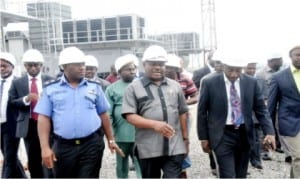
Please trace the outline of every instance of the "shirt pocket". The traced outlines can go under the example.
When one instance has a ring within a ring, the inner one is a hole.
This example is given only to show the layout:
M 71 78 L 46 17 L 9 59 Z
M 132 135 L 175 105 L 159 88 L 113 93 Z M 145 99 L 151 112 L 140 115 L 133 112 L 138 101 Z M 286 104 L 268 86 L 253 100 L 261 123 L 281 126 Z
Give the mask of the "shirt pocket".
M 59 95 L 60 96 L 55 96 L 53 99 L 53 107 L 54 109 L 63 110 L 66 108 L 66 100 L 63 96 Z
M 96 99 L 96 97 L 97 96 L 88 94 L 84 96 L 85 100 L 85 106 L 89 109 L 95 109 Z
M 153 105 L 153 99 L 152 99 L 148 96 L 140 96 L 142 97 L 138 97 L 137 100 L 138 104 L 137 109 L 138 109 L 138 113 L 143 113 L 143 112 L 142 110 L 150 107 L 151 105 L 152 103 Z

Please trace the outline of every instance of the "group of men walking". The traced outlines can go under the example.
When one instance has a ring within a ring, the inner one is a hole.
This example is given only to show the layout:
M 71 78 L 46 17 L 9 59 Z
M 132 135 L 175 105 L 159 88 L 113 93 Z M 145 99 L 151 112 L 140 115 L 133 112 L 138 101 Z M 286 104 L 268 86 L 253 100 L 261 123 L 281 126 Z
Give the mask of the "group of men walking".
M 175 178 L 186 177 L 185 168 L 192 166 L 188 157 L 189 147 L 189 134 L 190 118 L 188 105 L 198 103 L 197 132 L 203 151 L 210 154 L 211 166 L 219 177 L 246 178 L 249 160 L 258 167 L 260 157 L 254 161 L 260 147 L 257 132 L 260 127 L 264 134 L 262 143 L 267 150 L 276 150 L 275 131 L 279 130 L 279 135 L 285 143 L 292 159 L 291 177 L 300 177 L 299 158 L 300 100 L 300 46 L 293 47 L 289 53 L 292 62 L 290 67 L 272 75 L 268 80 L 268 92 L 263 94 L 265 80 L 259 81 L 251 71 L 251 62 L 245 63 L 240 59 L 222 56 L 218 56 L 219 65 L 216 72 L 209 74 L 215 65 L 210 61 L 205 70 L 195 71 L 193 81 L 183 73 L 179 57 L 173 54 L 168 54 L 164 48 L 154 45 L 146 49 L 141 60 L 145 71 L 141 77 L 137 71 L 139 62 L 136 56 L 130 54 L 119 57 L 114 65 L 119 80 L 111 83 L 96 77 L 98 63 L 96 58 L 85 54 L 77 47 L 68 47 L 61 52 L 59 58 L 59 66 L 63 73 L 56 78 L 40 74 L 44 59 L 39 51 L 31 49 L 25 52 L 22 59 L 26 72 L 23 76 L 18 78 L 13 76 L 13 69 L 15 65 L 15 59 L 10 53 L 1 53 L 1 148 L 4 158 L 2 177 L 26 177 L 17 153 L 20 138 L 24 138 L 28 159 L 29 170 L 31 178 L 58 177 L 88 177 L 99 178 L 106 136 L 107 145 L 112 152 L 116 152 L 116 173 L 118 178 L 128 178 L 129 158 L 133 161 L 138 178 Z M 247 74 L 242 73 L 244 69 Z

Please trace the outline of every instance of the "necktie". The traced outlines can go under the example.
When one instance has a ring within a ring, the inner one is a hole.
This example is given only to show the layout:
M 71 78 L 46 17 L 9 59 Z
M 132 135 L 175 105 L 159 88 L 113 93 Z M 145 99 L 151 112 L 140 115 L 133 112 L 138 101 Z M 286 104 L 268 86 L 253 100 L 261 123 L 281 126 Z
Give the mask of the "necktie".
M 231 82 L 230 91 L 230 102 L 232 111 L 231 112 L 232 122 L 235 126 L 237 129 L 243 121 L 243 118 L 241 110 L 241 102 L 240 97 L 239 97 L 236 89 L 234 85 L 234 82 Z
M 36 78 L 32 78 L 31 81 L 31 85 L 30 92 L 33 93 L 38 94 L 38 90 L 36 82 Z M 37 102 L 38 101 L 31 101 L 31 118 L 35 120 L 37 120 L 38 116 L 38 114 L 34 112 L 34 108 Z
M 2 117 L 2 101 L 3 91 L 4 87 L 5 79 L 2 79 L 1 81 L 0 94 L 0 106 L 1 108 L 0 113 L 0 117 Z

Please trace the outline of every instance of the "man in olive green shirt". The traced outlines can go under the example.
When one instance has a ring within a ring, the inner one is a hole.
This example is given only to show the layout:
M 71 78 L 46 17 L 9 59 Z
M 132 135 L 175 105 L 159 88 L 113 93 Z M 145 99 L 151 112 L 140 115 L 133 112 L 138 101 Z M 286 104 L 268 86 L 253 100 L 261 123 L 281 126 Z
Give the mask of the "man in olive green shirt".
M 120 79 L 111 85 L 106 89 L 106 96 L 111 106 L 110 113 L 114 134 L 115 139 L 117 144 L 121 148 L 125 155 L 125 157 L 121 157 L 120 155 L 116 154 L 117 161 L 116 172 L 118 178 L 128 178 L 128 173 L 129 169 L 128 164 L 129 155 L 132 158 L 135 168 L 137 174 L 137 178 L 141 178 L 141 174 L 139 165 L 137 159 L 133 155 L 133 151 L 135 140 L 135 127 L 127 122 L 122 116 L 121 113 L 123 100 L 122 100 L 125 89 L 133 80 L 136 74 L 136 69 L 138 60 L 137 57 L 131 54 L 130 54 L 119 57 L 116 61 L 115 64 L 116 71 L 120 74 Z

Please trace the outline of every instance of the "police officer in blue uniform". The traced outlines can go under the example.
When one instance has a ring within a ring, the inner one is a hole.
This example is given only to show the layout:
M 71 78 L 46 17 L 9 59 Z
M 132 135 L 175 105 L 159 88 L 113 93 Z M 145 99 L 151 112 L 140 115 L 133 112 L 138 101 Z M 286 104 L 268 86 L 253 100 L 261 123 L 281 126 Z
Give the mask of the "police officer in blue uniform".
M 39 113 L 38 124 L 38 131 L 41 147 L 43 164 L 48 168 L 53 168 L 54 176 L 58 178 L 66 177 L 71 178 L 83 177 L 86 178 L 99 178 L 99 174 L 101 165 L 104 147 L 103 131 L 107 138 L 109 148 L 113 152 L 117 146 L 114 141 L 109 116 L 107 112 L 109 108 L 109 104 L 106 99 L 101 87 L 97 82 L 84 79 L 85 72 L 84 53 L 76 47 L 69 47 L 60 52 L 59 65 L 63 67 L 64 73 L 62 77 L 50 83 L 46 86 L 40 99 L 34 111 Z M 55 139 L 51 150 L 49 143 L 49 134 L 52 126 Z

